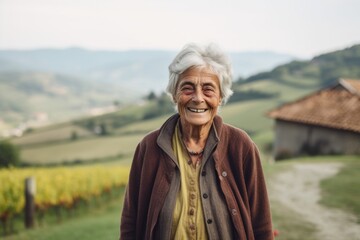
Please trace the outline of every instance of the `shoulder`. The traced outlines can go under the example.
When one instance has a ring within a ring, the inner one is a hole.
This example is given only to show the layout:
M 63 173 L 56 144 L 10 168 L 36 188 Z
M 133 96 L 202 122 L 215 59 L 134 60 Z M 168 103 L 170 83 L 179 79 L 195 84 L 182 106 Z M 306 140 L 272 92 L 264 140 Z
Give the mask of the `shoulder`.
M 219 136 L 218 135 L 219 139 L 217 151 L 220 157 L 230 156 L 229 161 L 235 163 L 233 162 L 239 163 L 245 164 L 247 158 L 253 154 L 257 152 L 257 148 L 255 144 L 248 134 L 243 130 L 228 124 L 223 123 L 220 128 L 218 132 Z
M 157 129 L 145 135 L 139 143 L 139 146 L 144 147 L 149 147 L 156 145 L 156 141 L 160 133 L 160 131 L 161 130 Z
M 226 123 L 224 123 L 223 126 L 223 131 L 227 134 L 229 135 L 238 137 L 246 139 L 251 140 L 251 139 L 247 132 L 242 129 L 236 127 Z

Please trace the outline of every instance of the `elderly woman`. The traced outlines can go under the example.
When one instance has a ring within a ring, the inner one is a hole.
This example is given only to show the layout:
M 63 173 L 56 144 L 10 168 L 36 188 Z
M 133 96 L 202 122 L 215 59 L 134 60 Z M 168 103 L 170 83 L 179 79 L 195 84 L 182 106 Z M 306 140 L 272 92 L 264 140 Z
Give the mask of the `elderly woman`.
M 122 240 L 131 239 L 229 239 L 273 239 L 271 218 L 266 187 L 258 151 L 254 143 L 244 131 L 223 123 L 221 118 L 217 115 L 219 106 L 225 103 L 232 93 L 231 88 L 232 81 L 230 64 L 226 55 L 214 45 L 201 46 L 194 44 L 189 44 L 177 55 L 169 67 L 170 76 L 167 90 L 176 106 L 179 113 L 169 118 L 160 129 L 149 134 L 138 144 L 134 156 L 124 202 L 120 230 Z

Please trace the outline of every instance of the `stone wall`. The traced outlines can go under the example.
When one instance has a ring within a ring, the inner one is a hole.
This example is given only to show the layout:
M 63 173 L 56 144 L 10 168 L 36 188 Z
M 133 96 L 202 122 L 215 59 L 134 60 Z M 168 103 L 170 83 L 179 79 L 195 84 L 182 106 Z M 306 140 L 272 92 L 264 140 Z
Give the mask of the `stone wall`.
M 278 120 L 276 120 L 275 132 L 274 153 L 275 159 L 279 159 L 303 155 L 318 155 L 341 154 L 360 154 L 360 133 L 323 127 L 316 126 L 312 125 L 302 124 Z

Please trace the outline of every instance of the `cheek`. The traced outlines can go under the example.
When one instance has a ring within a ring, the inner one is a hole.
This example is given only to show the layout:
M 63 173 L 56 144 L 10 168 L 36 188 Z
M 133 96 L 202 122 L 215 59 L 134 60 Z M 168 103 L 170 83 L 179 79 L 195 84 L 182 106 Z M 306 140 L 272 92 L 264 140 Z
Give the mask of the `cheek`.
M 221 98 L 215 97 L 211 98 L 208 102 L 208 105 L 212 108 L 218 108 L 220 106 L 221 102 Z
M 185 111 L 185 107 L 187 103 L 187 99 L 183 96 L 181 95 L 177 95 L 175 101 L 175 102 L 177 106 L 178 112 L 181 113 Z
M 182 93 L 178 93 L 175 97 L 175 103 L 178 105 L 183 105 L 187 104 L 187 102 L 191 100 L 191 95 L 187 95 Z
M 178 90 L 177 90 L 175 95 L 174 98 L 176 103 L 178 103 L 180 101 L 182 93 L 181 95 L 181 92 Z

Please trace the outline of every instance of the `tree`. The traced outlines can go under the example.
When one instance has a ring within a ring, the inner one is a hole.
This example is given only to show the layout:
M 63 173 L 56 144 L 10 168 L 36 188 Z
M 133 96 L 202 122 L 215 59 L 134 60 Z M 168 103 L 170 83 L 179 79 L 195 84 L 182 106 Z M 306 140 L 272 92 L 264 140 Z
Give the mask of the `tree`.
M 150 101 L 155 99 L 158 97 L 156 95 L 152 90 L 146 98 L 146 99 Z
M 70 139 L 73 141 L 74 141 L 78 139 L 78 136 L 77 131 L 73 130 L 71 133 L 71 135 Z
M 118 100 L 114 100 L 113 103 L 114 106 L 118 108 L 120 106 L 120 102 Z
M 104 136 L 109 134 L 108 133 L 107 127 L 105 123 L 101 123 L 100 126 L 100 135 Z
M 0 167 L 4 167 L 15 166 L 19 164 L 20 160 L 20 153 L 18 147 L 12 144 L 8 141 L 0 141 Z

